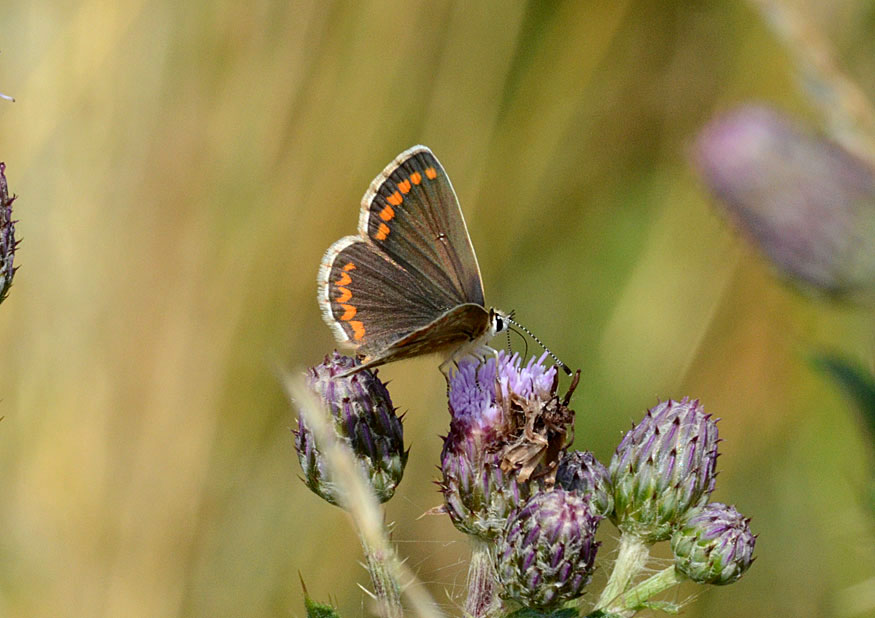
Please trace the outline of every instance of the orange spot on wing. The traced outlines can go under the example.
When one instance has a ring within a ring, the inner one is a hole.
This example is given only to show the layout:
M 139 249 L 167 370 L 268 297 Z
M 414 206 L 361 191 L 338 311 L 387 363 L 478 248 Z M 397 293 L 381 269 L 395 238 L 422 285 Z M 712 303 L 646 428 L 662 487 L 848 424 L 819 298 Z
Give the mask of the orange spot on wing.
M 337 286 L 345 286 L 351 284 L 351 278 L 347 272 L 342 272 L 340 279 L 337 280 L 335 284 Z
M 437 173 L 435 169 L 436 168 L 430 167 L 425 170 L 425 173 L 428 179 L 432 179 L 436 178 L 437 174 Z
M 348 262 L 343 268 L 344 271 L 348 271 L 353 270 L 356 268 L 355 264 L 351 262 Z
M 338 289 L 341 293 L 336 300 L 340 303 L 344 303 L 349 300 L 352 296 L 352 292 L 348 288 L 344 287 L 338 287 Z
M 340 320 L 345 321 L 350 321 L 356 315 L 357 311 L 356 307 L 352 305 L 348 304 L 341 304 L 341 307 L 345 310 L 344 314 L 340 318 Z
M 384 223 L 380 223 L 377 233 L 373 236 L 377 240 L 385 240 L 390 232 L 390 228 Z
M 388 222 L 394 217 L 395 213 L 394 209 L 390 205 L 386 205 L 383 210 L 379 214 L 380 218 L 384 221 Z
M 410 181 L 415 185 L 419 185 L 422 179 L 421 175 L 418 172 L 414 172 L 410 177 Z
M 394 206 L 398 206 L 403 202 L 403 198 L 401 194 L 397 191 L 396 191 L 390 195 L 385 200 L 390 204 Z
M 364 326 L 361 321 L 353 320 L 349 322 L 349 323 L 353 330 L 353 337 L 356 341 L 360 341 L 365 335 L 365 330 Z
M 410 191 L 411 187 L 411 185 L 410 181 L 406 180 L 404 180 L 397 185 L 402 194 L 406 194 Z

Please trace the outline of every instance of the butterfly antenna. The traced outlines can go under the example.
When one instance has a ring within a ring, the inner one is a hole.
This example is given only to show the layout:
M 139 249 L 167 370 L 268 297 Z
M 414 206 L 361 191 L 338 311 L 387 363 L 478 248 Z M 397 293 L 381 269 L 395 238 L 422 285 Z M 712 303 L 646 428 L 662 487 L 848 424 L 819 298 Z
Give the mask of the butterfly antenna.
M 521 324 L 513 319 L 512 317 L 508 316 L 507 319 L 510 323 L 516 326 L 524 332 L 543 348 L 558 366 L 568 375 L 572 375 L 572 372 L 568 366 L 563 362 L 548 348 L 544 345 L 538 337 L 534 335 L 531 331 Z
M 510 333 L 512 332 L 520 337 L 524 344 L 525 348 L 523 356 L 524 357 L 528 356 L 528 341 L 522 332 L 521 332 L 512 326 L 508 327 L 508 339 L 510 339 Z M 512 351 L 509 345 L 509 354 L 512 355 Z

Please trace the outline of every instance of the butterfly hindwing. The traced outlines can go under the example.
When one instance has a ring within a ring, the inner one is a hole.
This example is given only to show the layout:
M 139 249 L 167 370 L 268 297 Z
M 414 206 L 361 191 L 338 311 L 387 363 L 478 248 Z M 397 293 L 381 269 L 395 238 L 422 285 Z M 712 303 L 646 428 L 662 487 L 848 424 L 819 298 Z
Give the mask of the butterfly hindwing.
M 477 341 L 490 327 L 490 313 L 483 306 L 469 303 L 452 308 L 427 325 L 414 331 L 395 341 L 376 355 L 365 358 L 365 363 L 356 369 L 376 366 L 402 359 L 445 350 L 457 351 L 467 344 Z
M 399 155 L 373 182 L 363 198 L 359 232 L 405 270 L 429 286 L 430 290 L 453 300 L 444 310 L 466 303 L 484 305 L 484 296 L 478 264 L 456 195 L 445 171 L 431 151 L 426 146 L 415 146 Z
M 348 344 L 365 354 L 374 354 L 431 323 L 457 303 L 438 289 L 433 289 L 419 277 L 399 266 L 368 241 L 356 236 L 348 236 L 335 243 L 326 254 L 319 272 L 319 300 L 324 316 L 339 340 Z

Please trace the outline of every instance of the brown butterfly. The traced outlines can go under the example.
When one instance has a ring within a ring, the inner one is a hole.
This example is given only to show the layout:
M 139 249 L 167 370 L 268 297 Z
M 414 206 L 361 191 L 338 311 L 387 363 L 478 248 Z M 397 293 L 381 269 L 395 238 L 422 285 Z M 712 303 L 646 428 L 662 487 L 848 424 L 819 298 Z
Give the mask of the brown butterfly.
M 446 172 L 430 150 L 421 144 L 404 151 L 376 177 L 363 197 L 357 235 L 341 238 L 330 247 L 323 258 L 318 276 L 318 299 L 324 318 L 340 343 L 353 347 L 363 358 L 363 364 L 354 371 L 432 352 L 450 352 L 448 362 L 483 347 L 490 338 L 508 328 L 511 317 L 493 308 L 486 309 L 480 271 L 458 200 Z

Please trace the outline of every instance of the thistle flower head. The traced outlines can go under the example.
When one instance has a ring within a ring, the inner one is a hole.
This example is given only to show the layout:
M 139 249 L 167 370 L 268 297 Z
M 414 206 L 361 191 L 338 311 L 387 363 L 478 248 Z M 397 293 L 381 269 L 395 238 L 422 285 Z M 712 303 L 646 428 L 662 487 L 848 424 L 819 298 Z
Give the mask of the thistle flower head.
M 359 364 L 357 360 L 335 353 L 325 358 L 323 363 L 308 370 L 306 376 L 308 385 L 330 411 L 337 436 L 350 447 L 369 479 L 376 495 L 382 503 L 390 499 L 401 480 L 408 456 L 403 446 L 403 429 L 401 419 L 397 416 L 385 385 L 372 370 L 364 370 L 345 377 L 338 376 Z M 295 433 L 295 444 L 307 487 L 332 504 L 340 503 L 337 487 L 330 479 L 324 458 L 310 431 L 300 417 Z
M 560 462 L 556 477 L 557 484 L 566 490 L 591 501 L 593 513 L 603 517 L 610 515 L 614 507 L 613 494 L 607 469 L 590 451 L 575 451 L 564 456 Z
M 875 172 L 870 165 L 833 143 L 802 130 L 782 114 L 763 106 L 745 106 L 715 119 L 700 133 L 695 146 L 695 161 L 710 190 L 721 200 L 730 219 L 752 239 L 785 277 L 807 289 L 818 290 L 829 295 L 868 301 L 875 298 Z
M 5 173 L 5 163 L 0 162 L 0 303 L 6 298 L 9 292 L 16 269 L 14 265 L 14 255 L 18 242 L 15 237 L 15 222 L 12 218 L 12 206 L 15 196 L 9 196 Z
M 649 543 L 668 539 L 675 528 L 679 526 L 689 509 L 706 502 L 715 482 L 718 436 L 716 422 L 704 412 L 699 402 L 685 398 L 681 401 L 664 401 L 648 411 L 642 421 L 625 435 L 610 462 L 609 471 L 614 497 L 614 510 L 612 519 L 623 532 L 632 534 Z
M 690 511 L 682 527 L 672 535 L 671 544 L 677 570 L 697 583 L 722 585 L 736 582 L 752 564 L 756 537 L 750 531 L 748 518 L 743 517 L 734 507 L 719 503 L 710 503 Z
M 466 358 L 460 362 L 457 370 L 449 379 L 448 389 L 451 418 L 450 430 L 444 441 L 441 460 L 442 479 L 440 485 L 445 501 L 444 509 L 460 531 L 487 539 L 494 538 L 510 513 L 539 486 L 545 475 L 553 475 L 573 417 L 565 402 L 556 397 L 557 379 L 556 368 L 544 366 L 545 357 L 533 358 L 524 366 L 518 356 L 500 353 L 485 360 Z
M 583 589 L 590 580 L 599 543 L 595 542 L 595 536 L 600 517 L 592 512 L 590 500 L 559 488 L 536 493 L 511 515 L 498 538 L 496 545 L 496 565 L 499 579 L 504 589 L 504 596 L 518 602 L 527 607 L 542 610 L 554 609 L 583 594 Z

